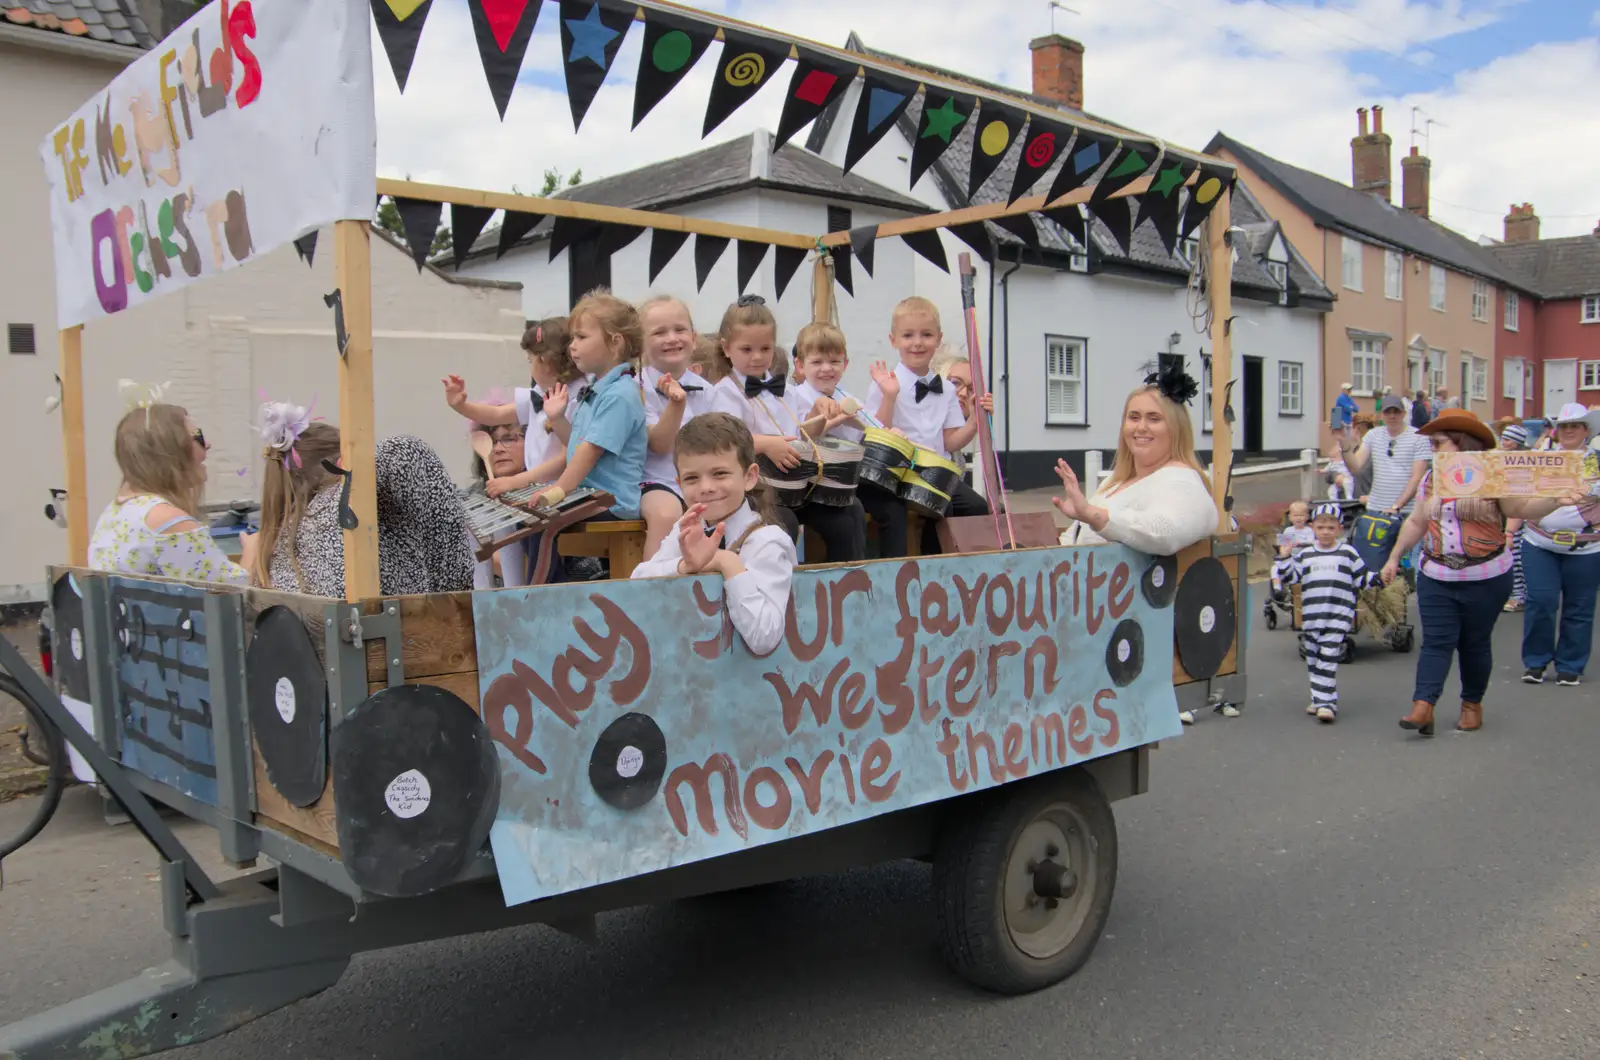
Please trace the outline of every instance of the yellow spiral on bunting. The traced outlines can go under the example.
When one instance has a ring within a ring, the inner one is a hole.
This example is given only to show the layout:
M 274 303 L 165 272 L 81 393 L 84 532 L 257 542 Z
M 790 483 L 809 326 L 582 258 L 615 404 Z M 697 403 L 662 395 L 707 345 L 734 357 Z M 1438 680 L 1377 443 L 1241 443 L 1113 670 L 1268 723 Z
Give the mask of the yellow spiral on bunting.
M 751 52 L 738 55 L 725 66 L 724 78 L 732 87 L 745 87 L 760 83 L 766 75 L 766 65 L 763 57 L 755 53 Z

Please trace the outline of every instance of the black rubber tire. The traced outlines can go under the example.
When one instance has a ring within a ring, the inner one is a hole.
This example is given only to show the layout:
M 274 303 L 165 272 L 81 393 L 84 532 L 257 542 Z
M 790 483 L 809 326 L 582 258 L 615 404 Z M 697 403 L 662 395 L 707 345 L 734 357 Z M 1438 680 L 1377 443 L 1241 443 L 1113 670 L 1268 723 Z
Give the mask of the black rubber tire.
M 32 817 L 15 836 L 0 838 L 0 861 L 26 844 L 39 834 L 49 822 L 58 807 L 69 771 L 69 764 L 62 736 L 15 679 L 8 674 L 0 673 L 0 694 L 11 696 L 23 705 L 26 714 L 30 748 L 47 759 L 47 776 L 45 789 L 39 797 Z
M 1413 650 L 1415 642 L 1415 635 L 1413 627 L 1407 626 L 1402 626 L 1395 631 L 1391 640 L 1391 648 L 1398 653 L 1408 653 Z
M 1268 610 L 1265 615 L 1267 630 L 1276 630 L 1278 623 L 1277 614 L 1275 610 Z
M 934 862 L 933 887 L 941 949 L 952 970 L 974 985 L 1004 995 L 1024 994 L 1050 986 L 1070 976 L 1087 962 L 1107 923 L 1115 887 L 1118 853 L 1117 831 L 1111 807 L 1089 772 L 1072 768 L 968 798 L 971 805 L 958 805 L 941 835 Z M 1020 949 L 1008 926 L 1005 905 L 1007 868 L 1014 848 L 1026 828 L 1048 808 L 1064 804 L 1084 826 L 1083 843 L 1091 853 L 1089 865 L 1070 865 L 1088 875 L 1092 891 L 1081 899 L 1088 903 L 1076 932 L 1055 953 L 1042 959 Z
M 1347 664 L 1354 661 L 1356 650 L 1355 642 L 1353 638 L 1347 637 L 1342 641 L 1340 660 L 1341 664 Z

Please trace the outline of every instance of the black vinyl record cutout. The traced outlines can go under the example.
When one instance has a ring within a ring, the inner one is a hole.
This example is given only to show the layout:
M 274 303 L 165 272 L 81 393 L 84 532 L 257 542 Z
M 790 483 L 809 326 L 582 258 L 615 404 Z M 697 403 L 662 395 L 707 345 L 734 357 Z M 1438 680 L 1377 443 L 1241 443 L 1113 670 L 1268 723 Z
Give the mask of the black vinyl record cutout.
M 1206 679 L 1216 675 L 1233 643 L 1236 630 L 1236 618 L 1233 585 L 1223 564 L 1215 558 L 1207 557 L 1192 563 L 1182 578 L 1175 600 L 1175 637 L 1179 657 L 1185 671 L 1194 679 Z
M 500 778 L 498 758 L 488 729 L 477 713 L 457 696 L 434 686 L 407 684 L 383 689 L 353 708 L 329 734 L 340 857 L 352 880 L 365 891 L 393 898 L 427 894 L 454 881 L 485 845 L 499 804 Z
M 252 732 L 256 747 L 260 750 L 271 783 L 292 805 L 304 807 L 314 804 L 323 794 L 326 778 L 326 748 L 327 688 L 323 668 L 301 617 L 287 607 L 273 606 L 260 613 L 246 657 L 246 694 Z
M 1106 654 L 1106 665 L 1108 674 L 1115 685 L 1120 688 L 1129 686 L 1142 672 L 1144 657 L 1144 636 L 1142 628 L 1137 621 L 1130 618 L 1122 620 L 1115 628 Z
M 58 578 L 52 590 L 51 607 L 54 623 L 53 665 L 60 692 L 82 702 L 90 701 L 84 609 L 83 602 L 74 575 L 66 574 Z
M 659 790 L 666 767 L 666 741 L 658 725 L 648 715 L 629 713 L 618 718 L 605 729 L 596 742 L 589 765 L 590 782 L 596 793 L 609 805 L 625 811 L 637 809 L 647 804 Z
M 1147 602 L 1154 608 L 1164 608 L 1172 604 L 1178 590 L 1178 564 L 1175 556 L 1163 556 L 1154 558 L 1143 574 L 1140 584 L 1142 594 Z

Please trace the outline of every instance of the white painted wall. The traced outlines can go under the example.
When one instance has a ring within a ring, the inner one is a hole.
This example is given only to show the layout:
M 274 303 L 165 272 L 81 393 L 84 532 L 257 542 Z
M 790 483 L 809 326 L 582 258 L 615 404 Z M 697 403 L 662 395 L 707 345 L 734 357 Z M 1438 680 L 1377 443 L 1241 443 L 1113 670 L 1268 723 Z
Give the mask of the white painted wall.
M 1210 337 L 1198 335 L 1188 314 L 1184 290 L 1156 283 L 1102 274 L 1091 276 L 1025 267 L 1010 279 L 1010 333 L 1011 449 L 1016 452 L 1115 449 L 1121 410 L 1128 393 L 1142 382 L 1147 365 L 1168 349 L 1168 337 L 1175 331 L 1183 337 L 1175 352 L 1185 355 L 1189 373 L 1201 379 L 1200 349 L 1211 349 Z M 1235 300 L 1233 378 L 1241 379 L 1245 355 L 1263 358 L 1263 449 L 1298 449 L 1316 445 L 1319 411 L 1314 393 L 1306 391 L 1302 417 L 1279 416 L 1277 398 L 1278 361 L 1300 361 L 1307 383 L 1320 378 L 1320 313 Z M 1046 425 L 1045 335 L 1087 338 L 1087 425 L 1075 427 Z M 1242 384 L 1234 388 L 1235 450 L 1243 445 L 1245 418 Z M 1209 449 L 1198 400 L 1191 411 L 1199 448 Z

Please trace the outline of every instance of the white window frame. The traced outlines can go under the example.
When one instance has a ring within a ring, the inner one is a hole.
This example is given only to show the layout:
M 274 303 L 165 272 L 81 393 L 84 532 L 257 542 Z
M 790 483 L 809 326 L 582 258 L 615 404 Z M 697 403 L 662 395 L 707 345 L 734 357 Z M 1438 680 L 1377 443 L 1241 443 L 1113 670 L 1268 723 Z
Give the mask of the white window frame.
M 1180 239 L 1179 248 L 1180 256 L 1192 267 L 1196 267 L 1199 257 L 1199 243 L 1197 238 L 1192 236 Z
M 1580 390 L 1587 389 L 1600 389 L 1600 361 L 1589 360 L 1580 362 L 1578 375 L 1579 379 L 1578 387 Z
M 1363 243 L 1348 235 L 1341 235 L 1341 279 L 1343 288 L 1356 291 L 1363 291 Z
M 1522 386 L 1524 378 L 1524 360 L 1520 358 L 1507 358 L 1502 363 L 1502 397 L 1514 400 L 1522 396 Z
M 1442 312 L 1446 311 L 1447 293 L 1447 274 L 1444 268 L 1436 264 L 1430 264 L 1429 283 L 1429 296 L 1430 306 L 1433 310 Z
M 1519 331 L 1520 301 L 1518 291 L 1506 290 L 1506 296 L 1504 318 L 1504 330 L 1512 332 Z
M 1351 339 L 1351 375 L 1352 391 L 1370 395 L 1380 393 L 1384 384 L 1386 349 L 1387 343 L 1382 339 L 1362 337 Z
M 1302 416 L 1304 412 L 1304 366 L 1302 362 L 1280 361 L 1278 377 L 1278 416 Z
M 1268 260 L 1265 266 L 1269 275 L 1281 290 L 1287 290 L 1288 271 L 1286 263 Z
M 1385 250 L 1385 297 L 1390 300 L 1402 300 L 1404 295 L 1404 254 L 1395 250 Z
M 1448 371 L 1447 354 L 1445 350 L 1433 348 L 1428 351 L 1425 364 L 1426 368 L 1427 383 L 1424 390 L 1429 402 L 1433 400 L 1439 388 L 1448 386 Z
M 1048 334 L 1045 338 L 1046 351 L 1045 366 L 1046 371 L 1045 420 L 1047 426 L 1077 427 L 1087 425 L 1087 370 L 1088 340 L 1082 337 Z M 1077 412 L 1051 412 L 1051 398 L 1059 386 L 1076 387 Z M 1059 349 L 1064 362 L 1061 371 L 1057 371 L 1055 361 Z M 1069 356 L 1076 349 L 1076 370 L 1072 371 Z
M 1580 323 L 1585 324 L 1600 323 L 1600 295 L 1587 295 L 1580 302 Z
M 1474 280 L 1473 285 L 1471 299 L 1472 316 L 1474 320 L 1485 322 L 1489 321 L 1489 291 L 1487 283 L 1482 280 Z
M 1474 355 L 1470 357 L 1470 401 L 1489 401 L 1489 387 L 1488 383 L 1489 365 L 1488 359 Z

